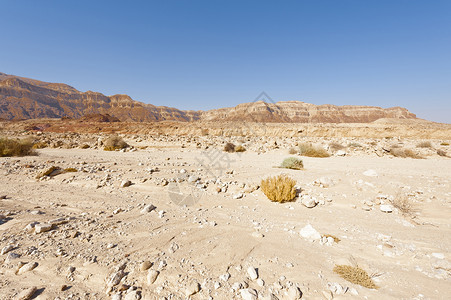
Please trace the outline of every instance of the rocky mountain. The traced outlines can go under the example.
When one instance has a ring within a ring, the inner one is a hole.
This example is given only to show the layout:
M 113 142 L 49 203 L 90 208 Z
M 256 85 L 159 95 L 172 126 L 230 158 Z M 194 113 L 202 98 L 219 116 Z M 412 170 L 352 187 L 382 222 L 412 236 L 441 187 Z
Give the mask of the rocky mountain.
M 149 122 L 169 120 L 180 121 L 237 121 L 260 122 L 300 123 L 368 123 L 382 118 L 413 119 L 417 117 L 404 108 L 396 107 L 386 109 L 372 106 L 351 106 L 317 105 L 296 101 L 288 101 L 273 103 L 269 103 L 261 101 L 241 104 L 231 108 L 224 108 L 205 111 L 185 111 L 163 106 L 156 106 L 136 101 L 125 95 L 106 96 L 100 93 L 90 91 L 81 92 L 68 85 L 59 83 L 51 83 L 0 73 L 0 118 L 10 120 L 44 118 L 79 118 L 83 116 L 96 114 L 109 115 L 123 121 Z

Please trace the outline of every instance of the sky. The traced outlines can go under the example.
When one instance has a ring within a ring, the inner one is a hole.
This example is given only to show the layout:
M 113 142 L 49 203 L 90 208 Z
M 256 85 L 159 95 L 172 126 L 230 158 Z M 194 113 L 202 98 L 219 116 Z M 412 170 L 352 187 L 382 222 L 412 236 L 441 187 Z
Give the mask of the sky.
M 253 101 L 263 90 L 275 101 L 297 100 L 315 104 L 393 106 L 405 107 L 421 118 L 438 122 L 451 123 L 451 1 L 384 0 L 246 1 L 224 0 L 96 1 L 0 0 L 0 17 L 2 28 L 0 38 L 0 72 L 51 82 L 66 83 L 81 91 L 96 91 L 107 95 L 127 94 L 137 101 L 183 109 L 204 110 L 230 106 Z

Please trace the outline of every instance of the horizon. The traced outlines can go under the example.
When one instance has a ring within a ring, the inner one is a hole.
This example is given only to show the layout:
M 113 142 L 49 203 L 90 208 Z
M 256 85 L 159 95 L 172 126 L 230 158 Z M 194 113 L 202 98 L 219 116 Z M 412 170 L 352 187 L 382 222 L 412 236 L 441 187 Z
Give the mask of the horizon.
M 325 1 L 316 3 L 291 1 L 276 4 L 265 1 L 252 2 L 182 1 L 160 2 L 152 1 L 127 4 L 110 1 L 63 3 L 25 1 L 20 3 L 11 1 L 3 5 L 0 16 L 8 27 L 3 36 L 4 47 L 0 48 L 0 65 L 4 73 L 44 81 L 68 84 L 80 91 L 95 91 L 106 95 L 127 94 L 134 100 L 153 105 L 172 107 L 183 110 L 207 110 L 233 106 L 252 101 L 263 91 L 278 101 L 297 101 L 314 104 L 375 106 L 385 108 L 401 106 L 407 109 L 419 118 L 442 123 L 450 123 L 451 99 L 451 42 L 448 38 L 451 34 L 450 1 L 438 1 L 423 3 L 407 1 L 347 2 Z

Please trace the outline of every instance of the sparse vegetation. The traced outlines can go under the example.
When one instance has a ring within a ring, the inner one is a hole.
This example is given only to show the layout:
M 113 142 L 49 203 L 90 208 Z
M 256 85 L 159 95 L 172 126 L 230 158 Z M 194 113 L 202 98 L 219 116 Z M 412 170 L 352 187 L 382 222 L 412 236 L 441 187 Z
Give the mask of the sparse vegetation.
M 230 143 L 226 143 L 226 145 L 224 147 L 224 151 L 230 153 L 236 152 L 235 151 L 235 146 L 234 144 L 229 142 Z
M 407 197 L 409 196 L 398 194 L 394 199 L 389 202 L 396 208 L 405 216 L 413 216 L 416 210 L 415 210 L 413 202 Z
M 124 149 L 128 147 L 129 146 L 120 136 L 114 135 L 110 137 L 104 142 L 104 150 L 107 151 L 112 151 Z
M 318 147 L 316 147 L 311 144 L 305 143 L 303 143 L 299 145 L 300 154 L 304 156 L 311 157 L 329 157 L 330 155 L 325 149 Z
M 444 146 L 449 146 L 450 144 L 446 142 L 443 142 L 439 145 Z
M 371 277 L 370 277 L 366 271 L 357 266 L 356 267 L 345 265 L 335 265 L 333 271 L 339 275 L 344 279 L 352 283 L 371 289 L 376 289 L 378 288 L 375 284 Z
M 296 196 L 296 191 L 295 184 L 296 186 L 296 181 L 285 174 L 281 174 L 281 175 L 270 177 L 261 181 L 261 188 L 264 194 L 272 201 L 282 203 L 292 201 Z
M 422 157 L 411 150 L 409 149 L 400 148 L 396 148 L 392 147 L 389 152 L 390 152 L 390 154 L 396 157 L 407 158 L 407 157 L 415 159 L 420 159 L 424 158 Z
M 292 147 L 291 147 L 288 152 L 290 153 L 288 154 L 295 155 L 293 154 L 298 154 L 299 152 L 296 148 Z
M 418 144 L 417 145 L 418 148 L 432 148 L 432 146 L 431 142 L 427 141 L 423 141 L 425 142 L 421 142 Z
M 0 157 L 4 157 L 21 156 L 33 155 L 34 154 L 32 141 L 28 140 L 18 140 L 6 138 L 0 138 Z
M 32 149 L 42 149 L 48 147 L 48 144 L 44 142 L 36 142 L 38 143 L 34 143 L 32 147 Z
M 336 142 L 331 142 L 329 145 L 329 149 L 333 151 L 336 151 L 341 150 L 346 148 L 346 147 Z
M 290 169 L 299 170 L 303 169 L 303 162 L 301 159 L 294 157 L 290 157 L 285 159 L 284 159 L 280 167 Z
M 246 150 L 244 146 L 240 145 L 239 145 L 237 146 L 236 146 L 234 150 L 236 151 L 234 152 L 245 152 Z

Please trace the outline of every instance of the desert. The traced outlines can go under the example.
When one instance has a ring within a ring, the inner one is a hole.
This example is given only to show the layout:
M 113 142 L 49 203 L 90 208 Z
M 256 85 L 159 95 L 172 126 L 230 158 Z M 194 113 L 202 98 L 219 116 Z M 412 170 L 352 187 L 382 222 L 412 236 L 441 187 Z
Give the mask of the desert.
M 48 119 L 2 122 L 1 136 L 32 141 L 36 153 L 30 156 L 0 158 L 1 204 L 0 246 L 3 263 L 0 269 L 2 293 L 6 299 L 188 299 L 446 299 L 450 292 L 450 211 L 451 207 L 449 125 L 423 122 L 389 125 L 388 121 L 366 124 L 310 125 L 310 135 L 300 129 L 295 136 L 287 128 L 302 128 L 303 124 L 219 124 L 217 132 L 213 126 L 193 123 L 153 123 L 137 125 L 133 123 Z M 296 181 L 297 196 L 292 201 L 281 203 L 270 201 L 261 188 L 262 179 L 284 173 Z M 369 275 L 375 287 L 369 288 L 347 281 L 334 271 L 335 266 L 358 267 Z M 306 143 L 327 151 L 329 157 L 308 157 L 299 152 Z M 302 170 L 281 168 L 282 161 L 290 156 L 302 161 Z M 104 151 L 111 137 L 126 142 L 120 149 Z M 405 135 L 388 136 L 387 130 L 377 131 L 381 126 L 386 129 L 391 125 Z M 400 157 L 394 149 L 410 149 L 414 156 Z M 228 143 L 241 146 L 243 152 L 224 151 Z M 431 138 L 419 138 L 419 131 Z M 264 136 L 252 128 L 265 130 Z M 326 135 L 331 126 L 335 134 Z

